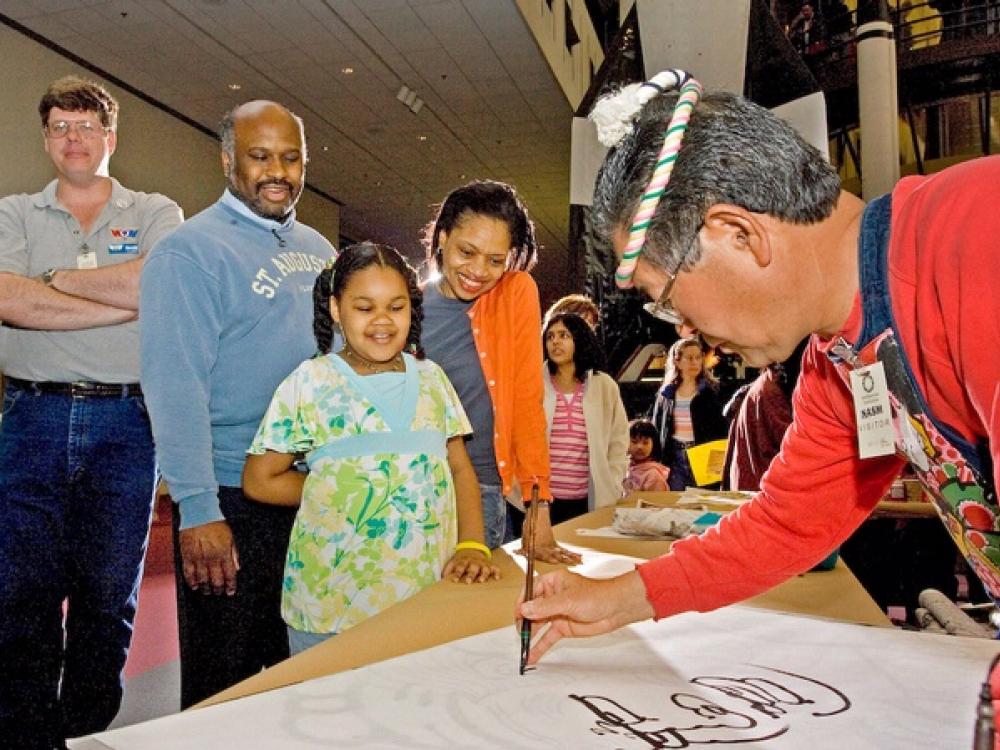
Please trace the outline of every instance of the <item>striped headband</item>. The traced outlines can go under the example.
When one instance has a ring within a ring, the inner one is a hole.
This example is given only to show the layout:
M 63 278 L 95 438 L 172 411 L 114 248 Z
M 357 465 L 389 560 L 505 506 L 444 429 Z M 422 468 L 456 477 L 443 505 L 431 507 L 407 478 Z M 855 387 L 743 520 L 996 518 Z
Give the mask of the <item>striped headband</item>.
M 702 85 L 685 71 L 673 69 L 659 73 L 647 82 L 626 87 L 616 94 L 599 101 L 590 116 L 597 126 L 599 139 L 605 146 L 616 146 L 632 129 L 634 120 L 645 104 L 656 96 L 670 89 L 679 89 L 680 94 L 665 132 L 664 140 L 653 171 L 631 223 L 628 241 L 615 275 L 618 288 L 630 288 L 638 259 L 644 248 L 647 231 L 668 183 L 693 110 L 702 95 Z

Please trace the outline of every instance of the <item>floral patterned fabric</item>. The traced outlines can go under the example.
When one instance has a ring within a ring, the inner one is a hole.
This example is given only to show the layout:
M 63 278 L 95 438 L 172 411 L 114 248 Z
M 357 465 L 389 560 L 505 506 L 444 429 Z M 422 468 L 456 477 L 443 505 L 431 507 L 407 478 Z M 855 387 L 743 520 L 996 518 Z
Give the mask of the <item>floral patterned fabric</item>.
M 407 373 L 359 376 L 336 354 L 305 361 L 279 386 L 249 450 L 253 455 L 269 451 L 306 454 L 310 469 L 288 547 L 282 601 L 282 616 L 291 627 L 307 632 L 338 633 L 403 600 L 437 580 L 454 550 L 457 530 L 455 494 L 445 446 L 447 439 L 472 430 L 452 385 L 438 365 L 404 355 Z M 391 405 L 385 393 L 398 388 L 403 377 L 404 398 Z
M 860 365 L 882 360 L 885 367 L 898 454 L 907 460 L 928 492 L 934 507 L 953 540 L 990 595 L 1000 601 L 1000 509 L 997 505 L 994 488 L 968 461 L 959 445 L 957 433 L 950 440 L 925 411 L 925 402 L 921 393 L 908 375 L 892 332 L 887 330 L 878 336 L 857 355 Z M 839 356 L 834 362 L 845 382 L 849 384 L 850 365 Z M 967 444 L 966 450 L 972 454 L 975 450 Z M 907 434 L 916 439 L 905 440 Z

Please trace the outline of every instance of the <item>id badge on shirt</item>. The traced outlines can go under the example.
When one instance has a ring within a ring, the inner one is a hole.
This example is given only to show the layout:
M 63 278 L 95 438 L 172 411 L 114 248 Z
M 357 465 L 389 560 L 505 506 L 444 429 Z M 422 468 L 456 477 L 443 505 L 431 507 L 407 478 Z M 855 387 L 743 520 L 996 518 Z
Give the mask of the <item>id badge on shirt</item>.
M 88 270 L 98 268 L 97 257 L 96 251 L 90 248 L 86 244 L 80 247 L 77 258 L 77 268 L 81 270 Z
M 895 448 L 893 422 L 885 373 L 882 361 L 852 370 L 849 375 L 856 419 L 859 450 L 859 457 L 863 459 L 894 454 Z

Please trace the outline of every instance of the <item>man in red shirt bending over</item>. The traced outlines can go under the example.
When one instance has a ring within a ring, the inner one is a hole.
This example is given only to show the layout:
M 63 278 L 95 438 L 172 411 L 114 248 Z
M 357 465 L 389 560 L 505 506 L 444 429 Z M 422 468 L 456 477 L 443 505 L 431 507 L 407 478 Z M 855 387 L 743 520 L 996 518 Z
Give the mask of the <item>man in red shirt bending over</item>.
M 646 308 L 668 321 L 695 327 L 710 344 L 732 349 L 757 368 L 787 358 L 801 339 L 812 333 L 794 400 L 794 421 L 756 497 L 705 534 L 675 543 L 670 553 L 611 580 L 592 580 L 560 570 L 539 578 L 533 600 L 518 605 L 518 615 L 553 624 L 530 654 L 534 663 L 562 637 L 606 633 L 631 622 L 693 610 L 707 611 L 751 597 L 817 564 L 862 524 L 908 460 L 924 482 L 947 529 L 992 596 L 1000 596 L 1000 527 L 993 478 L 1000 456 L 1000 349 L 995 344 L 1000 334 L 1000 211 L 1000 158 L 975 159 L 928 177 L 904 177 L 891 194 L 866 204 L 841 189 L 834 169 L 781 119 L 738 96 L 720 93 L 700 97 L 700 85 L 671 70 L 649 83 L 628 87 L 592 116 L 613 145 L 599 175 L 594 204 L 596 223 L 613 241 L 619 259 L 618 284 L 635 287 L 657 301 Z M 680 95 L 665 90 L 681 83 Z

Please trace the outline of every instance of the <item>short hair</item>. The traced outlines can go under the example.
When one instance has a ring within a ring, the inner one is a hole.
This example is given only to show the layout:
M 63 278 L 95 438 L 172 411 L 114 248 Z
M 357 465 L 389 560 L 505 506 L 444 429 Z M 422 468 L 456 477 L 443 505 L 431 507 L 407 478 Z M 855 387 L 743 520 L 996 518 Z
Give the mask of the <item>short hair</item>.
M 573 313 L 585 318 L 588 316 L 592 316 L 596 323 L 600 321 L 600 311 L 597 305 L 587 296 L 583 294 L 569 294 L 556 301 L 547 311 L 544 317 L 544 323 L 546 323 L 554 316 L 561 313 Z
M 561 322 L 568 330 L 574 341 L 574 363 L 576 379 L 582 382 L 587 372 L 594 371 L 606 371 L 607 367 L 604 353 L 593 330 L 583 318 L 573 313 L 561 313 L 551 317 L 544 326 L 542 335 L 543 353 L 544 359 L 550 373 L 554 375 L 559 367 L 549 359 L 545 343 L 547 335 L 552 326 Z
M 96 112 L 103 127 L 116 130 L 119 107 L 118 103 L 104 87 L 96 82 L 71 75 L 61 78 L 51 83 L 40 101 L 38 108 L 43 128 L 47 126 L 49 114 L 53 108 L 76 112 Z
M 441 231 L 449 233 L 471 216 L 482 216 L 498 220 L 506 225 L 510 235 L 512 252 L 508 259 L 507 269 L 528 271 L 536 264 L 538 251 L 533 222 L 514 188 L 506 183 L 489 180 L 476 180 L 452 191 L 439 206 L 436 218 L 424 228 L 424 241 L 428 262 L 433 262 L 440 271 L 440 260 L 437 253 Z
M 718 381 L 714 374 L 704 360 L 705 352 L 701 339 L 697 337 L 687 337 L 676 340 L 668 351 L 666 370 L 663 383 L 670 385 L 679 385 L 682 379 L 682 375 L 677 365 L 682 355 L 684 349 L 692 347 L 698 348 L 703 356 L 702 370 L 697 377 L 698 386 L 705 382 L 712 386 L 716 386 Z
M 697 263 L 702 251 L 696 237 L 709 207 L 725 202 L 796 224 L 812 224 L 831 216 L 840 194 L 840 179 L 831 165 L 786 122 L 764 108 L 730 92 L 707 93 L 694 108 L 669 181 L 651 221 L 642 257 L 649 263 L 669 271 Z M 595 230 L 605 240 L 610 241 L 618 227 L 628 228 L 653 171 L 678 94 L 669 91 L 650 100 L 638 114 L 633 130 L 607 155 L 598 175 L 593 204 Z
M 630 439 L 648 438 L 652 440 L 653 447 L 649 457 L 654 460 L 660 460 L 661 454 L 661 446 L 659 432 L 653 422 L 647 418 L 638 418 L 629 423 L 629 429 Z
M 235 125 L 238 110 L 250 102 L 243 102 L 226 112 L 220 122 L 218 129 L 218 136 L 222 150 L 230 159 L 235 159 Z M 302 159 L 304 164 L 308 162 L 308 152 L 303 119 L 283 105 L 274 102 L 270 102 L 285 110 L 297 124 L 302 145 Z
M 318 275 L 313 288 L 314 313 L 313 328 L 319 354 L 323 355 L 331 353 L 335 325 L 330 310 L 330 298 L 340 299 L 351 277 L 356 273 L 372 266 L 392 269 L 398 272 L 406 284 L 411 304 L 411 318 L 406 347 L 417 359 L 424 359 L 424 353 L 420 343 L 423 314 L 422 306 L 423 294 L 419 286 L 416 271 L 395 248 L 370 242 L 363 242 L 348 246 L 339 253 L 334 263 L 330 264 Z

